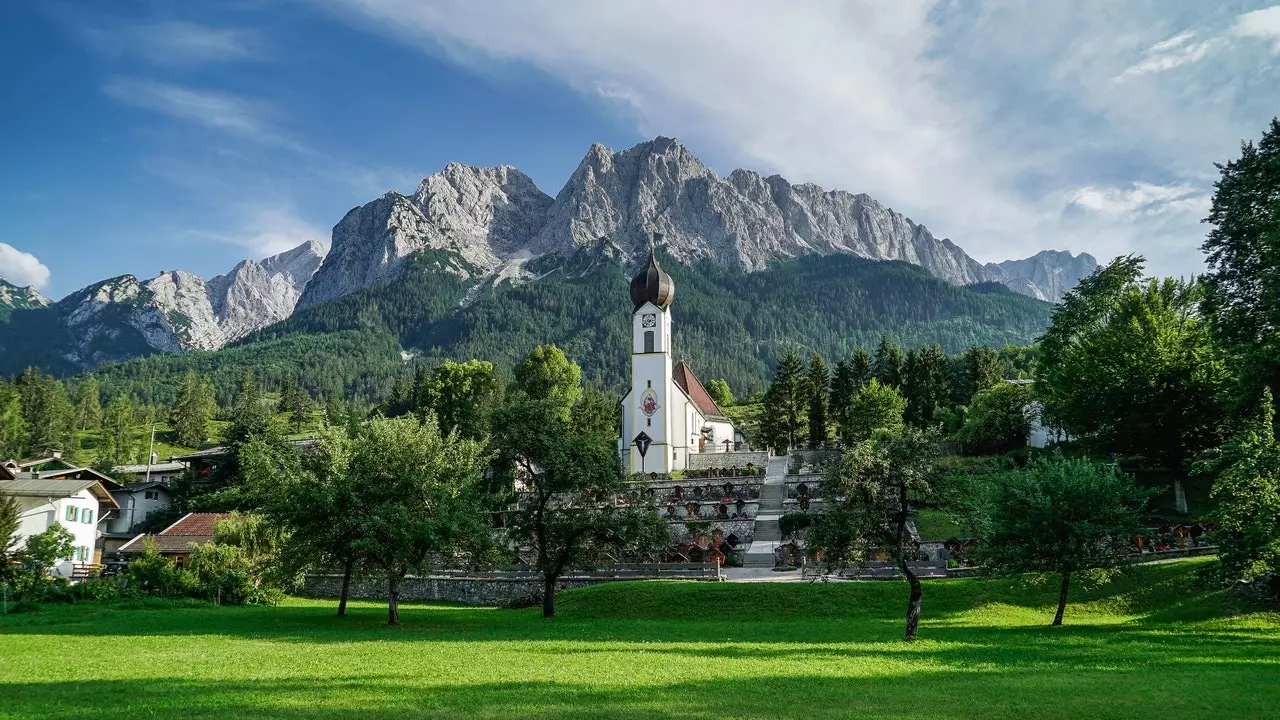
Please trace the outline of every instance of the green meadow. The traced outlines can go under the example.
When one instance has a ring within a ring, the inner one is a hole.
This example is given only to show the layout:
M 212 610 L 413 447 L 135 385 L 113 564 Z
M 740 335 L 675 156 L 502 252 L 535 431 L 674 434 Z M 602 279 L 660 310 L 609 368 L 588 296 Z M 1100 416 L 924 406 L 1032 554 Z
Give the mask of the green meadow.
M 920 641 L 901 641 L 906 589 L 902 583 L 726 584 L 675 582 L 618 583 L 562 594 L 558 618 L 544 620 L 537 609 L 509 610 L 437 605 L 406 605 L 400 629 L 387 629 L 382 605 L 357 602 L 347 618 L 336 618 L 333 602 L 294 598 L 278 607 L 223 608 L 155 604 L 50 606 L 32 613 L 0 617 L 0 718 L 364 718 L 833 718 L 1280 718 L 1280 616 L 1251 607 L 1227 591 L 1207 591 L 1197 583 L 1212 560 L 1188 560 L 1135 568 L 1112 584 L 1078 592 L 1063 628 L 1050 628 L 1056 586 L 976 578 L 926 583 Z

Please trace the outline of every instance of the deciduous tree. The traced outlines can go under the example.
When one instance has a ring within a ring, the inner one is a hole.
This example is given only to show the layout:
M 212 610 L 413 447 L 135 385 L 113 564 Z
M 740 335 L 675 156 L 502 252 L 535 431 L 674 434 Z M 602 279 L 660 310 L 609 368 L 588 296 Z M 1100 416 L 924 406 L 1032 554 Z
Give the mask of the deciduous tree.
M 963 425 L 957 435 L 967 454 L 1001 454 L 1026 445 L 1031 428 L 1031 418 L 1028 411 L 1032 400 L 1029 388 L 1025 385 L 1002 382 L 975 394 L 968 406 Z
M 1141 517 L 1147 505 L 1147 493 L 1138 488 L 1129 477 L 1114 466 L 1083 459 L 1068 459 L 1060 455 L 1035 461 L 1025 469 L 1000 474 L 993 482 L 993 495 L 983 525 L 980 547 L 988 570 L 996 574 L 1046 573 L 1060 575 L 1058 606 L 1052 625 L 1062 625 L 1072 576 L 1082 572 L 1112 569 L 1126 562 L 1134 535 L 1141 531 Z
M 906 401 L 896 389 L 882 385 L 874 378 L 857 391 L 845 415 L 844 424 L 841 429 L 842 438 L 847 442 L 855 443 L 870 439 L 877 430 L 884 430 L 896 433 L 902 428 Z
M 426 383 L 422 405 L 434 412 L 442 430 L 447 433 L 456 431 L 462 437 L 479 440 L 483 438 L 488 431 L 489 416 L 500 401 L 501 395 L 501 385 L 493 365 L 487 361 L 473 360 L 462 363 L 446 361 L 432 372 Z M 526 377 L 537 374 L 531 370 Z M 544 365 L 543 371 L 550 372 Z

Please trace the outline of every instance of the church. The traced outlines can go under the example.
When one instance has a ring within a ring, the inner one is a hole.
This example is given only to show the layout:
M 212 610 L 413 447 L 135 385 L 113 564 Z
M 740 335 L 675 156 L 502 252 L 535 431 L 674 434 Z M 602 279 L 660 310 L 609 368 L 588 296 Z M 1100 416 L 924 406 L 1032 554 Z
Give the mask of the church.
M 670 309 L 674 296 L 674 281 L 659 267 L 651 238 L 648 263 L 630 282 L 630 295 L 633 307 L 633 342 L 631 360 L 631 390 L 621 399 L 622 435 L 619 441 L 619 452 L 626 472 L 666 474 L 688 468 L 691 456 L 703 453 L 720 453 L 743 449 L 744 437 L 711 398 L 687 364 L 672 361 L 672 322 Z

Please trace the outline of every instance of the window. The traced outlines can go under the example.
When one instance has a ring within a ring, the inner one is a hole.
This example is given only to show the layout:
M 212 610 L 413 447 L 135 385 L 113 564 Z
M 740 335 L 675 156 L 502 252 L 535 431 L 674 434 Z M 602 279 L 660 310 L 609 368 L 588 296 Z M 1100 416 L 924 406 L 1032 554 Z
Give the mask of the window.
M 88 524 L 91 524 L 93 521 L 94 511 L 90 509 L 84 509 L 81 515 L 81 522 Z
M 647 427 L 651 427 L 651 418 L 646 418 L 646 425 Z
M 145 491 L 144 496 L 145 500 L 154 500 L 158 498 L 158 491 Z
M 651 380 L 647 380 L 647 388 L 651 388 L 652 386 L 652 382 Z
M 645 331 L 644 336 L 644 353 L 651 353 L 655 352 L 655 346 L 654 331 Z
M 79 508 L 72 506 L 68 506 L 66 510 L 66 521 L 72 522 L 76 521 L 78 517 Z

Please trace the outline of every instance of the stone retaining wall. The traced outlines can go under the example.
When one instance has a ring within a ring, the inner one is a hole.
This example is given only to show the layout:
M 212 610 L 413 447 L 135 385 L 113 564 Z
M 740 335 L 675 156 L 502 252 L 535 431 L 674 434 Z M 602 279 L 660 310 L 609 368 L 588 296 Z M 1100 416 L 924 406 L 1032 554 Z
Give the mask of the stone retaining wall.
M 498 606 L 515 599 L 542 593 L 542 583 L 539 579 L 519 578 L 482 578 L 414 577 L 405 577 L 401 585 L 401 601 L 406 602 L 440 601 L 482 606 Z M 307 575 L 297 594 L 313 597 L 339 597 L 343 577 L 339 574 Z M 386 582 L 380 579 L 366 578 L 353 578 L 350 590 L 351 598 L 382 600 L 387 598 Z M 556 584 L 559 591 L 575 589 L 611 581 L 607 578 L 595 579 L 563 579 Z
M 744 467 L 749 463 L 759 467 L 766 467 L 769 459 L 767 451 L 736 451 L 725 453 L 691 453 L 688 457 L 688 468 L 697 470 L 714 468 L 718 469 L 736 467 Z
M 789 456 L 791 464 L 810 465 L 816 468 L 826 463 L 839 460 L 841 454 L 840 450 L 831 449 L 809 450 L 796 449 L 791 451 Z

